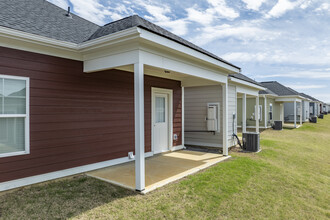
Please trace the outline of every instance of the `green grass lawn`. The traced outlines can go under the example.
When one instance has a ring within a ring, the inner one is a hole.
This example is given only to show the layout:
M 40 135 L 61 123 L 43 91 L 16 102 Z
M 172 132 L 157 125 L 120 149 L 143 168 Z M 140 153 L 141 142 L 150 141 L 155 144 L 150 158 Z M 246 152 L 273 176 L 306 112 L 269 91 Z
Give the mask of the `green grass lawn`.
M 0 216 L 4 219 L 63 219 L 67 218 L 78 219 L 217 219 L 330 219 L 330 116 L 327 116 L 317 124 L 305 124 L 302 128 L 279 131 L 268 130 L 262 133 L 261 138 L 262 152 L 257 154 L 232 152 L 233 158 L 226 162 L 220 163 L 206 170 L 169 185 L 143 196 L 107 183 L 83 176 L 28 187 L 0 196 Z

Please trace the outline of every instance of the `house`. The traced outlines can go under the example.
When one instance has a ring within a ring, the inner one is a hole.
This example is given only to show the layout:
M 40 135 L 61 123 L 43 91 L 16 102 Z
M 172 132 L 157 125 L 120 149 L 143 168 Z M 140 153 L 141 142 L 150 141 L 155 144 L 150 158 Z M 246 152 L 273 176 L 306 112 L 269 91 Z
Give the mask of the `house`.
M 223 90 L 220 86 L 197 86 L 195 87 L 185 88 L 184 101 L 185 99 L 185 134 L 184 132 L 185 142 L 184 140 L 186 146 L 199 146 L 215 148 L 223 148 L 223 137 L 224 137 L 221 124 L 221 118 L 216 115 L 223 115 L 222 111 L 224 108 L 222 104 Z M 264 89 L 256 82 L 240 73 L 235 74 L 230 74 L 228 80 L 228 104 L 226 112 L 228 123 L 227 139 L 229 147 L 236 145 L 236 141 L 234 138 L 233 133 L 237 134 L 237 125 L 241 123 L 242 119 L 242 112 L 247 111 L 242 106 L 242 104 L 238 104 L 238 99 L 241 103 L 249 97 L 257 98 L 259 90 Z M 212 117 L 213 107 L 215 111 L 215 117 Z M 213 128 L 214 118 L 216 125 L 216 129 Z M 257 128 L 257 132 L 259 132 L 259 128 Z
M 266 89 L 264 90 L 259 91 L 259 113 L 258 117 L 259 125 L 260 128 L 265 129 L 269 128 L 273 125 L 274 121 L 282 121 L 281 112 L 282 106 L 281 108 L 281 103 L 277 102 L 275 102 L 277 95 L 270 90 Z M 250 98 L 248 99 L 247 100 L 247 127 L 250 128 L 255 128 L 255 125 L 257 118 L 255 114 L 256 103 L 255 99 L 251 98 Z
M 189 95 L 194 88 L 209 90 L 216 95 L 215 100 L 207 101 L 213 109 L 214 117 L 213 129 L 219 139 L 224 155 L 228 155 L 228 148 L 232 143 L 232 114 L 236 112 L 236 99 L 237 95 L 258 97 L 259 85 L 234 77 L 240 73 L 240 68 L 136 15 L 132 16 L 100 26 L 79 17 L 43 0 L 18 1 L 2 0 L 0 4 L 0 100 L 0 191 L 84 172 L 135 160 L 135 189 L 142 192 L 145 188 L 145 158 L 162 152 L 178 150 L 184 147 L 190 120 L 189 112 L 192 108 Z M 195 98 L 207 100 L 210 94 L 207 92 L 195 94 Z M 196 108 L 206 108 L 206 103 L 199 103 Z
M 313 97 L 304 93 L 301 93 L 301 97 L 302 96 L 308 99 L 309 101 L 309 111 L 310 117 L 312 116 L 316 117 L 318 116 L 318 112 L 317 108 L 318 110 L 319 101 Z
M 297 121 L 300 121 L 300 125 L 302 125 L 303 120 L 302 119 L 302 103 L 305 98 L 300 95 L 299 93 L 294 90 L 283 85 L 276 81 L 270 81 L 266 82 L 261 82 L 260 84 L 271 91 L 273 93 L 277 95 L 276 99 L 275 97 L 275 102 L 280 103 L 281 107 L 280 108 L 281 113 L 279 114 L 283 113 L 282 120 L 282 121 L 287 122 L 293 122 L 296 129 L 297 125 Z

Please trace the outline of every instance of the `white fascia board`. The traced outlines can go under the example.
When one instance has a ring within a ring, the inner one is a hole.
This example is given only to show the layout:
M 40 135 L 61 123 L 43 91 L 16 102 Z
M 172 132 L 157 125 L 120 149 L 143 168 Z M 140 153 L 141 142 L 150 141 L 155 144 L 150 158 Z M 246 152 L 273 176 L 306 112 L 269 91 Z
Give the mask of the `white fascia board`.
M 247 87 L 242 86 L 235 84 L 231 84 L 229 85 L 234 85 L 236 87 L 236 91 L 237 93 L 241 93 L 257 97 L 258 95 L 259 97 L 259 90 L 257 90 Z
M 279 95 L 271 94 L 263 94 L 267 97 L 272 98 L 277 98 L 278 96 Z
M 162 55 L 157 54 L 142 50 L 140 50 L 140 54 L 142 62 L 146 65 L 147 65 L 163 69 L 174 71 L 188 75 L 213 81 L 221 83 L 227 83 L 227 74 L 222 73 L 218 73 L 193 64 L 183 60 L 179 60 L 176 58 L 168 56 Z
M 81 52 L 88 52 L 88 51 L 97 49 L 102 48 L 124 42 L 130 40 L 134 39 L 138 39 L 140 35 L 139 29 L 135 27 L 117 32 L 98 38 L 84 42 L 80 44 L 78 44 L 77 49 Z
M 240 69 L 226 63 L 218 60 L 200 52 L 183 45 L 174 41 L 158 35 L 146 30 L 142 29 L 143 28 L 138 28 L 140 33 L 141 33 L 140 37 L 148 41 L 155 43 L 159 45 L 187 55 L 191 57 L 193 57 L 205 62 L 209 63 L 228 70 L 233 73 L 239 73 Z
M 107 56 L 89 60 L 84 61 L 84 72 L 88 73 L 93 72 L 101 71 L 104 70 L 111 69 L 122 66 L 129 65 L 136 63 L 139 61 L 139 51 L 137 50 L 132 50 L 134 51 L 123 52 Z
M 292 102 L 296 101 L 297 102 L 302 102 L 302 99 L 298 96 L 280 96 L 274 100 L 277 102 Z
M 240 84 L 246 86 L 251 87 L 258 90 L 264 90 L 267 88 L 262 87 L 252 83 L 246 81 L 231 77 L 229 77 L 229 79 L 231 82 L 235 82 L 236 84 Z

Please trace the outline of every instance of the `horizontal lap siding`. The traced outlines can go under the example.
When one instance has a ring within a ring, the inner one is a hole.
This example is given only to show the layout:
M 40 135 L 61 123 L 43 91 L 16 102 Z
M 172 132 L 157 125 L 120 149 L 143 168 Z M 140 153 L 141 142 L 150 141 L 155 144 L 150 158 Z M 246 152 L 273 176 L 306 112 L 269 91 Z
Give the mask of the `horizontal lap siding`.
M 89 164 L 127 156 L 128 151 L 134 151 L 134 82 L 133 73 L 116 70 L 112 70 L 89 74 L 83 73 L 83 66 L 82 62 L 4 48 L 0 48 L 0 74 L 7 75 L 30 77 L 30 154 L 28 155 L 0 158 L 0 182 L 66 169 Z M 174 133 L 178 134 L 178 140 L 173 142 L 174 146 L 181 145 L 181 91 L 180 82 L 153 77 L 145 76 L 145 152 L 151 151 L 151 87 L 157 87 L 173 89 Z
M 237 104 L 236 86 L 232 85 L 228 85 L 228 136 L 229 146 L 231 146 L 235 145 L 235 141 L 233 137 L 233 130 L 236 134 L 237 132 L 237 121 L 235 118 L 234 125 L 234 129 L 233 126 L 233 113 L 237 114 L 236 109 Z
M 207 131 L 207 126 L 205 118 L 207 117 L 207 103 L 220 103 L 220 132 L 215 134 L 208 132 L 185 132 L 185 143 L 188 145 L 216 146 L 222 146 L 222 130 L 223 132 L 222 123 L 222 113 L 223 109 L 222 102 L 222 88 L 219 84 L 219 86 L 213 86 L 191 87 L 186 87 L 184 92 L 185 96 L 185 131 Z

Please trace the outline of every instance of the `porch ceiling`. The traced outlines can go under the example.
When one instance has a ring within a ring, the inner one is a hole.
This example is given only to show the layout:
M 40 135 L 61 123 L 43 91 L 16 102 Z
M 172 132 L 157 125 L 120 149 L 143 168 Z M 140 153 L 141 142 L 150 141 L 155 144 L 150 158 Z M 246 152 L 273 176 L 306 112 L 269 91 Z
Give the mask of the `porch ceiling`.
M 143 193 L 146 193 L 160 187 L 206 168 L 229 158 L 220 154 L 207 153 L 183 150 L 181 151 L 166 153 L 147 158 L 145 162 L 146 172 L 145 176 L 146 186 Z M 87 175 L 133 190 L 135 190 L 135 166 L 133 162 L 123 164 L 102 169 L 87 173 Z
M 213 85 L 217 85 L 221 84 L 218 82 L 201 78 L 178 72 L 174 71 L 167 70 L 147 65 L 145 65 L 144 68 L 144 74 L 147 75 L 152 76 L 169 79 L 174 80 L 181 81 L 183 87 L 202 86 Z M 122 66 L 115 69 L 131 72 L 135 71 L 134 70 L 134 65 L 125 65 L 127 66 Z

